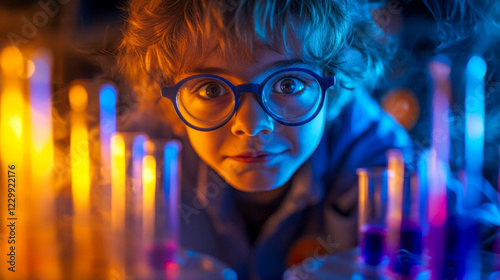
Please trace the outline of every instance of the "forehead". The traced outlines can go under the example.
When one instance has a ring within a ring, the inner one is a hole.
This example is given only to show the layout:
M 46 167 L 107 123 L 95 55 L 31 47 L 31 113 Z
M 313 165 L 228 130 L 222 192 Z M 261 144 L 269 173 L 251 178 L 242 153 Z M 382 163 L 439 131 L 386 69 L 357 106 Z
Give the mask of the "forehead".
M 230 49 L 225 49 L 219 44 L 214 46 L 205 46 L 205 50 L 198 50 L 186 64 L 182 72 L 176 79 L 176 81 L 188 76 L 198 74 L 212 74 L 236 78 L 242 80 L 252 80 L 260 76 L 263 76 L 279 69 L 294 67 L 301 67 L 316 70 L 315 66 L 304 61 L 301 53 L 301 49 L 295 46 L 286 49 L 282 46 L 277 48 L 262 44 L 255 45 L 250 49 L 241 48 L 235 51 Z

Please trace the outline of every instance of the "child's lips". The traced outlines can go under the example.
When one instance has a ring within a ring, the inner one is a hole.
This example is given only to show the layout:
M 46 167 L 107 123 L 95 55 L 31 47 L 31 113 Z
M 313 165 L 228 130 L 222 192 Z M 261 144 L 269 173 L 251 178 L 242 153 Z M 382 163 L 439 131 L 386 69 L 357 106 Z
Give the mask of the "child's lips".
M 267 154 L 269 155 L 264 155 L 253 157 L 243 156 L 239 156 L 229 157 L 232 159 L 236 161 L 247 163 L 267 162 L 268 162 L 275 156 L 272 154 Z
M 245 153 L 243 153 L 235 156 L 231 156 L 227 157 L 229 158 L 236 161 L 246 163 L 263 163 L 271 161 L 274 158 L 278 155 L 279 155 L 285 152 L 276 153 L 258 152 L 253 153 L 249 152 Z

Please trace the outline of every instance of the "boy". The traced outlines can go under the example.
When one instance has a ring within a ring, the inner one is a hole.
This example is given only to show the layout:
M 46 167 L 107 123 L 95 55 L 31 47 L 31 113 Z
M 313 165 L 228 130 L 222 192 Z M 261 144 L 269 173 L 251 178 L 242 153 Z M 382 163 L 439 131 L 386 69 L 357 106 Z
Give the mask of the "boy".
M 356 246 L 357 180 L 355 170 L 360 167 L 386 165 L 385 150 L 392 148 L 405 148 L 411 145 L 406 133 L 387 116 L 366 93 L 381 75 L 390 48 L 382 44 L 381 34 L 370 21 L 368 6 L 349 0 L 318 1 L 206 0 L 173 1 L 161 0 L 149 1 L 133 0 L 129 3 L 127 23 L 119 50 L 119 63 L 136 90 L 144 95 L 139 108 L 148 123 L 165 117 L 177 136 L 183 141 L 182 194 L 180 212 L 182 219 L 181 246 L 215 256 L 236 270 L 240 279 L 281 279 L 286 267 L 304 260 L 310 254 L 315 260 Z M 160 91 L 164 98 L 158 101 Z

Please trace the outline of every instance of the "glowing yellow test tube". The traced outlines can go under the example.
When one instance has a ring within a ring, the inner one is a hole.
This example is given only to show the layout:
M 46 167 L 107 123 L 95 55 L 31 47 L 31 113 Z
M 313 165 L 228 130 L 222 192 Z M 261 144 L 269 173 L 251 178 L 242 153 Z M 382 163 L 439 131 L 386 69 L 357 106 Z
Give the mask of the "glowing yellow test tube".
M 81 277 L 91 271 L 91 254 L 92 246 L 90 226 L 90 170 L 89 147 L 89 140 L 86 120 L 87 92 L 82 85 L 76 84 L 70 88 L 69 97 L 70 105 L 72 110 L 71 115 L 71 138 L 70 142 L 71 150 L 71 174 L 72 194 L 74 210 L 73 231 L 76 251 L 75 264 L 75 276 Z
M 123 240 L 125 228 L 125 179 L 126 181 L 125 142 L 123 136 L 118 134 L 113 134 L 111 138 L 111 214 L 112 252 L 114 269 L 121 269 L 123 261 Z
M 143 230 L 142 234 L 145 241 L 151 241 L 154 239 L 155 221 L 155 199 L 156 177 L 156 161 L 153 155 L 146 155 L 143 160 L 143 203 L 142 220 L 143 224 L 142 226 Z
M 81 217 L 87 219 L 89 207 L 90 187 L 90 173 L 88 135 L 86 120 L 87 93 L 84 87 L 80 85 L 75 85 L 70 89 L 69 98 L 71 107 L 73 111 L 71 114 L 71 154 L 72 176 L 72 186 L 75 215 L 81 215 Z
M 403 190 L 404 179 L 405 175 L 403 154 L 400 150 L 392 149 L 387 152 L 389 176 L 388 179 L 388 197 L 387 224 L 389 229 L 388 234 L 388 240 L 390 240 L 387 245 L 390 250 L 395 250 L 399 245 L 401 224 L 402 220 Z
M 9 46 L 2 50 L 0 54 L 1 77 L 0 100 L 0 134 L 2 138 L 0 150 L 1 166 L 0 198 L 1 202 L 0 216 L 2 220 L 15 223 L 15 245 L 6 241 L 12 236 L 10 227 L 4 226 L 0 227 L 0 253 L 0 279 L 27 279 L 29 274 L 28 260 L 29 256 L 28 247 L 28 222 L 25 209 L 29 206 L 20 202 L 26 203 L 26 183 L 29 179 L 28 168 L 24 167 L 26 154 L 25 149 L 28 126 L 26 118 L 27 113 L 24 94 L 25 86 L 25 81 L 21 76 L 25 66 L 24 60 L 19 49 L 13 46 Z M 9 183 L 14 183 L 10 186 L 13 190 L 14 196 L 8 197 Z M 11 264 L 11 252 L 14 252 L 15 263 Z M 9 271 L 9 267 L 15 270 L 15 273 Z M 9 207 L 11 202 L 16 207 Z M 15 199 L 15 203 L 7 199 Z M 15 208 L 12 212 L 8 208 Z
M 400 222 L 402 217 L 402 194 L 404 179 L 404 162 L 403 157 L 401 151 L 397 150 L 389 150 L 387 154 L 388 159 L 389 179 L 388 190 L 388 194 L 391 199 L 389 203 L 388 215 L 388 219 L 395 222 Z

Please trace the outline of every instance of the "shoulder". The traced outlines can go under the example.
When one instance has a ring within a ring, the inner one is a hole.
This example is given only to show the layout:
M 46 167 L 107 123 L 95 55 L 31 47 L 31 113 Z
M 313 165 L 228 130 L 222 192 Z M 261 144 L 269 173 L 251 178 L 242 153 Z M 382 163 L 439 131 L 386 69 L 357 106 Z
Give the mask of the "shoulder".
M 352 172 L 359 167 L 381 166 L 386 164 L 385 151 L 396 148 L 404 151 L 407 161 L 411 161 L 411 155 L 412 141 L 405 129 L 400 126 L 394 119 L 382 110 L 375 100 L 374 100 L 366 93 L 360 93 L 348 104 L 344 108 L 336 120 L 329 124 L 325 132 L 325 136 L 328 143 L 328 153 L 332 159 L 338 163 L 342 162 L 345 168 L 350 168 Z
M 338 194 L 344 192 L 357 182 L 356 169 L 363 167 L 386 166 L 387 162 L 386 152 L 391 149 L 401 149 L 407 162 L 411 162 L 412 150 L 412 141 L 405 129 L 400 126 L 394 119 L 383 111 L 377 103 L 366 92 L 359 95 L 344 107 L 336 119 L 327 125 L 322 141 L 313 155 L 311 161 L 316 178 L 320 177 L 326 185 L 326 192 L 333 191 Z

